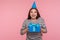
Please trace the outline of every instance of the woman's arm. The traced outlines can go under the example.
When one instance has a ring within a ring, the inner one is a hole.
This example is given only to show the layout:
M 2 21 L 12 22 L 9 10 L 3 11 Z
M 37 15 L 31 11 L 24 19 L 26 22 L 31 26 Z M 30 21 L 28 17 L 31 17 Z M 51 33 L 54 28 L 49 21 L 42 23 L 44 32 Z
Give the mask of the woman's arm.
M 28 28 L 26 26 L 26 20 L 25 20 L 22 25 L 22 26 L 20 34 L 23 35 L 28 31 Z
M 41 32 L 43 33 L 47 33 L 47 29 L 45 24 L 44 19 L 41 20 L 41 24 L 42 28 L 41 26 Z

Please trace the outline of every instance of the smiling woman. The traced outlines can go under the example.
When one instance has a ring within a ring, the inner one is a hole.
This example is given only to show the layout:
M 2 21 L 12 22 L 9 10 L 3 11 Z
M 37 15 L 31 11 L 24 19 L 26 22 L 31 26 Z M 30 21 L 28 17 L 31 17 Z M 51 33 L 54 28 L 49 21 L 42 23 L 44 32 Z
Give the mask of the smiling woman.
M 42 17 L 40 16 L 40 14 L 39 14 L 38 9 L 36 8 L 36 5 L 35 2 L 33 3 L 33 7 L 29 10 L 28 18 L 23 22 L 22 29 L 21 29 L 21 35 L 23 35 L 23 34 L 28 33 L 26 35 L 27 36 L 26 40 L 42 40 L 42 35 L 41 35 L 42 33 L 47 33 L 47 29 L 46 26 Z M 30 25 L 30 28 L 29 28 L 29 25 L 30 23 L 34 23 L 32 25 L 34 24 L 34 26 L 32 26 Z M 37 25 L 35 25 L 35 24 L 38 24 L 42 26 L 38 26 L 38 29 L 37 28 L 35 28 Z M 40 28 L 41 28 L 41 32 L 40 32 Z M 34 32 L 33 32 L 34 29 Z M 36 29 L 37 29 L 37 30 Z M 36 30 L 36 31 L 35 31 Z
M 38 8 L 32 8 L 29 10 L 28 19 L 31 19 L 31 16 L 33 20 L 34 16 L 37 20 L 40 16 L 40 15 L 37 9 Z

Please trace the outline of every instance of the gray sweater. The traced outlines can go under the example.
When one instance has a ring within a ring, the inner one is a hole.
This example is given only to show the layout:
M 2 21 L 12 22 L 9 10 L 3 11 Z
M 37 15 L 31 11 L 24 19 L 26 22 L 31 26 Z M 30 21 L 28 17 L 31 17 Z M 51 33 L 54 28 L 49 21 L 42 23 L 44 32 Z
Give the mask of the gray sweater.
M 33 22 L 33 21 L 29 19 L 30 20 L 27 19 L 23 22 L 21 32 L 20 31 L 21 35 L 25 34 L 22 32 L 27 26 L 28 28 L 28 24 L 31 22 L 36 23 L 38 23 L 42 26 L 40 27 L 46 30 L 45 34 L 46 32 L 47 34 L 47 29 L 43 18 L 41 17 L 40 17 L 36 20 L 38 21 Z M 42 40 L 42 33 L 33 33 L 27 32 L 26 35 L 27 36 L 26 40 Z

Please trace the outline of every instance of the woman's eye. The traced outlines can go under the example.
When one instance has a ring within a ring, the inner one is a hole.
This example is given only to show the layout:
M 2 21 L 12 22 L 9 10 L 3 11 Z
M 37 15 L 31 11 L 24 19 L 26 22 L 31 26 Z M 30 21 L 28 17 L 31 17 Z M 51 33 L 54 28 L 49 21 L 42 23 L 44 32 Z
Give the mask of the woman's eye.
M 29 13 L 34 13 L 32 11 Z
M 37 13 L 36 11 L 35 13 Z

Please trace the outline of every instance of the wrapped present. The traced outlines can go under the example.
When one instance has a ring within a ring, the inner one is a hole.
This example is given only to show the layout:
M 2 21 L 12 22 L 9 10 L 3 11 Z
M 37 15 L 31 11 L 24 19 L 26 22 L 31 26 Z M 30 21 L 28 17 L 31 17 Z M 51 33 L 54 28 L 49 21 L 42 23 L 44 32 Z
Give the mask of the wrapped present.
M 37 24 L 33 23 L 29 23 L 28 28 L 29 32 L 41 32 L 41 26 L 38 22 Z

